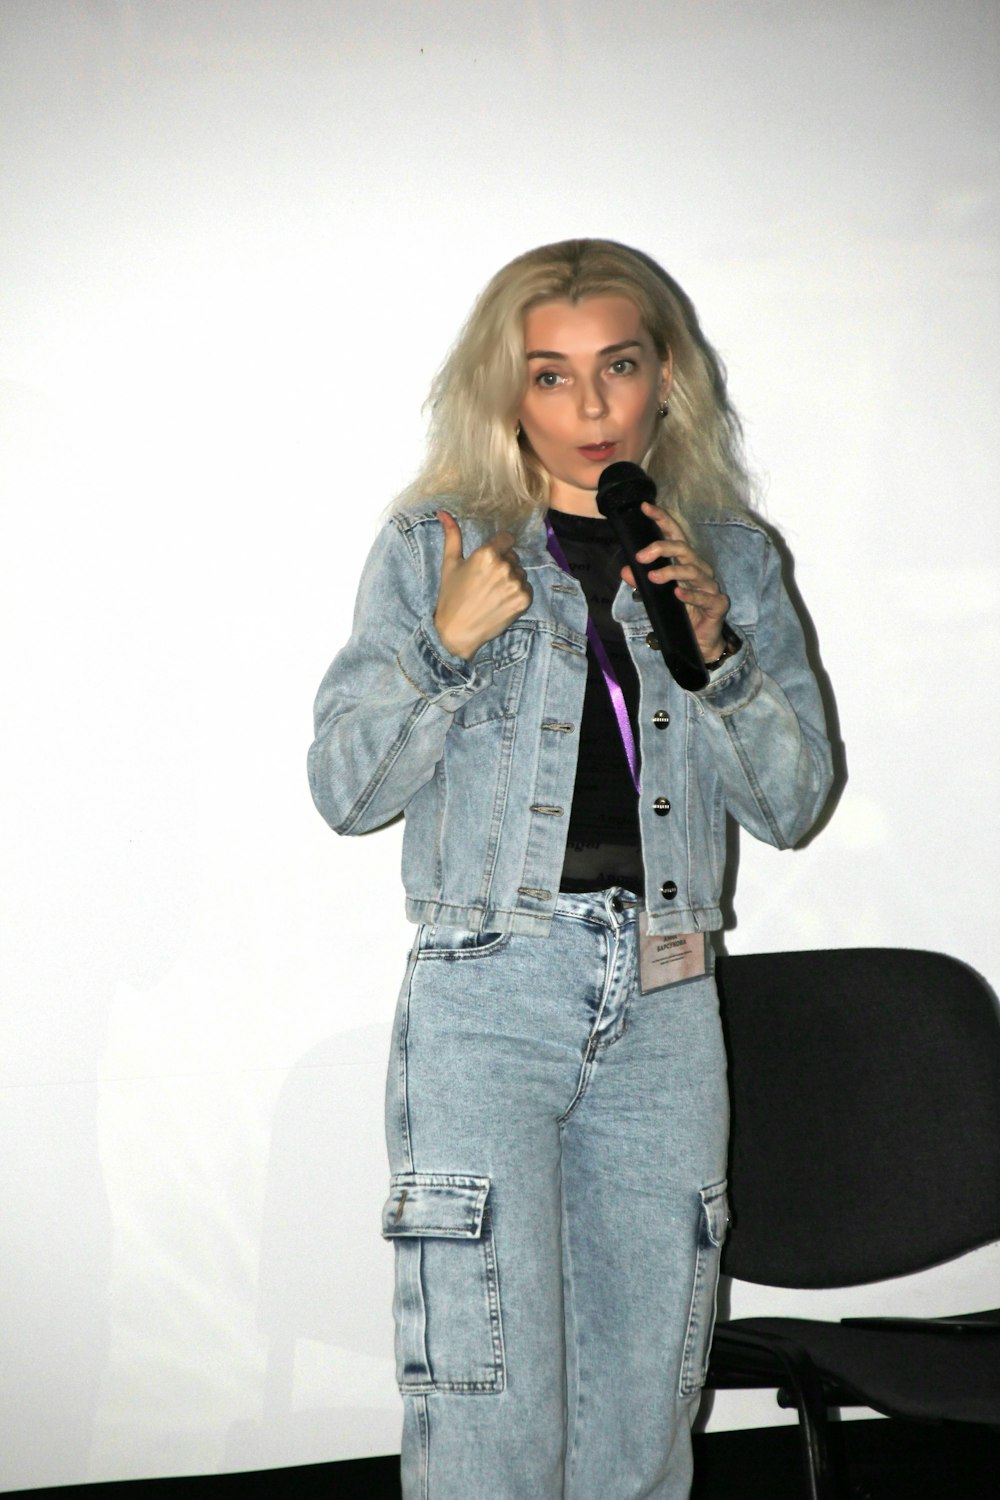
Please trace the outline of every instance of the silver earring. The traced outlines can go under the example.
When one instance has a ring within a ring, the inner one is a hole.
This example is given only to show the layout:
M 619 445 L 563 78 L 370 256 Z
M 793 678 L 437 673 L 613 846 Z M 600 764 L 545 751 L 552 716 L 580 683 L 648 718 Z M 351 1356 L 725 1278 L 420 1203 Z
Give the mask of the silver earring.
M 660 403 L 658 410 L 658 414 L 661 419 L 665 419 L 668 415 L 669 409 L 667 401 L 665 400 Z
M 519 439 L 522 433 L 522 429 L 520 421 L 518 420 L 515 425 L 514 433 L 515 439 Z

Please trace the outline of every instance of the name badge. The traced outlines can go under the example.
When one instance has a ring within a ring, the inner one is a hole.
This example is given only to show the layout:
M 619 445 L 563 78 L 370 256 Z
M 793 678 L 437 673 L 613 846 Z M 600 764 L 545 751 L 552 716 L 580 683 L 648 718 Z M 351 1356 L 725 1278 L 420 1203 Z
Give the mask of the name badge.
M 691 979 L 703 977 L 709 972 L 708 955 L 708 935 L 704 933 L 688 933 L 668 935 L 651 935 L 648 931 L 648 916 L 644 911 L 639 918 L 639 972 L 641 993 L 645 995 Z

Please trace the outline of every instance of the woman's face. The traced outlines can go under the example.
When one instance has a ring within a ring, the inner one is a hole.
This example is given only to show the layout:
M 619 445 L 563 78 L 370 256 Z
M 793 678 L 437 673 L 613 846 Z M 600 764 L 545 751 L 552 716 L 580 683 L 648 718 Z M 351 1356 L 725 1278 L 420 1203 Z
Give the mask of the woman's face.
M 626 460 L 640 464 L 650 446 L 659 419 L 658 408 L 671 387 L 671 359 L 661 362 L 635 304 L 624 295 L 593 296 L 576 303 L 560 300 L 536 305 L 524 317 L 525 350 L 528 366 L 528 385 L 518 414 L 523 433 L 550 478 L 549 504 L 555 509 L 597 516 L 596 493 L 600 473 L 609 463 Z

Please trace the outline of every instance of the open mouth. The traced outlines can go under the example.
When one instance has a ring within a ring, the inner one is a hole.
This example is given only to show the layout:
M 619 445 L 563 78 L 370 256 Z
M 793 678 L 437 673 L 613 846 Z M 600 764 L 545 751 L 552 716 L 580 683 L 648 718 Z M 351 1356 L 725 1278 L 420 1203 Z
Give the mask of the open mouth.
M 579 446 L 578 450 L 584 458 L 594 462 L 605 461 L 612 455 L 618 446 L 618 442 L 604 442 Z

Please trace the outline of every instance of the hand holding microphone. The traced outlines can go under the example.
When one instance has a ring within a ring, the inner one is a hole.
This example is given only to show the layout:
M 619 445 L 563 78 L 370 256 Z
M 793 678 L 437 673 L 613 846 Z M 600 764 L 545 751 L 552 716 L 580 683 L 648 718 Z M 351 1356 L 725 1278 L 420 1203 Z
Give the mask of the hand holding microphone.
M 629 562 L 622 575 L 631 586 L 638 588 L 667 667 L 679 685 L 693 692 L 705 686 L 710 678 L 703 662 L 714 660 L 723 648 L 723 625 L 730 601 L 720 590 L 710 567 L 695 553 L 672 516 L 655 506 L 656 485 L 638 465 L 622 461 L 608 466 L 599 477 L 596 506 L 611 523 Z

